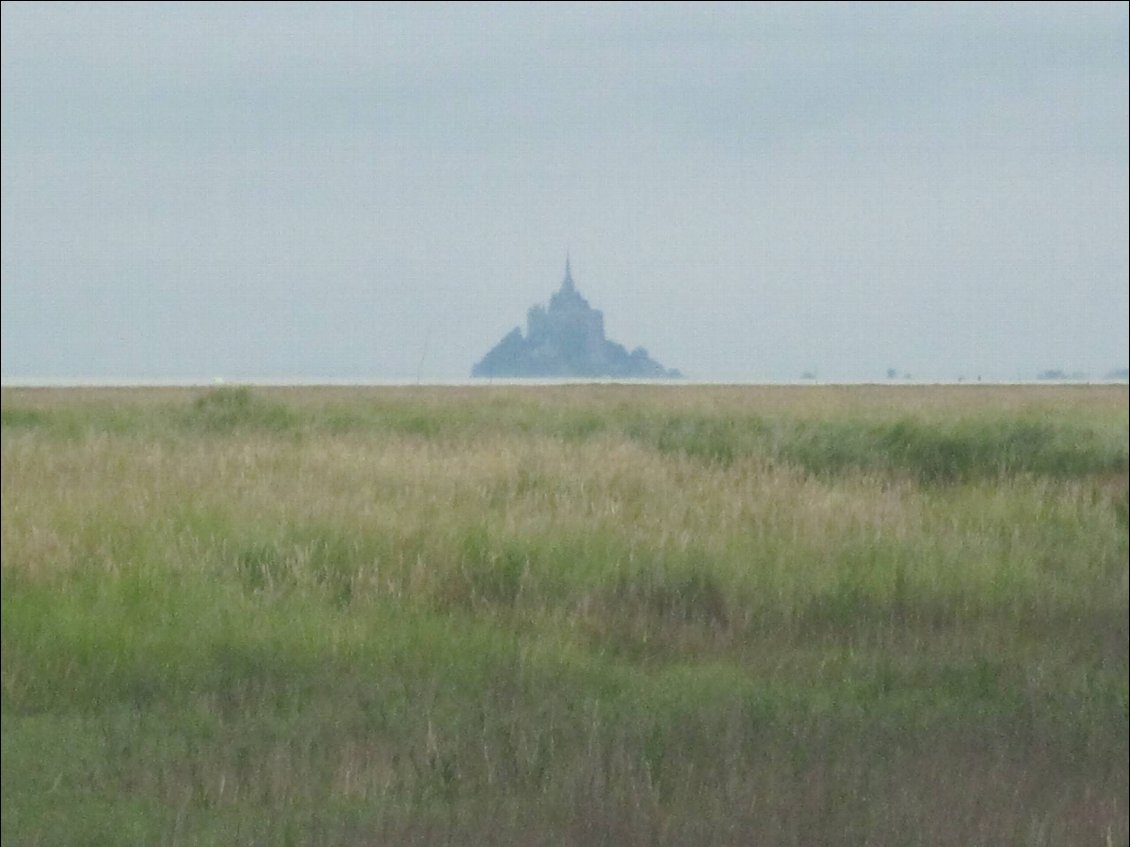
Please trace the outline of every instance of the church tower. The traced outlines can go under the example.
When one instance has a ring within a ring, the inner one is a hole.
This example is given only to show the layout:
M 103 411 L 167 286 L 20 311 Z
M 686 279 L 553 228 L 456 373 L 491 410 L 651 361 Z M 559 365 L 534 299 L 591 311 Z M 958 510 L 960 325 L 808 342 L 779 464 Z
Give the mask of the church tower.
M 571 293 L 575 292 L 575 285 L 571 275 L 570 258 L 569 254 L 567 251 L 564 279 L 561 286 L 561 291 Z

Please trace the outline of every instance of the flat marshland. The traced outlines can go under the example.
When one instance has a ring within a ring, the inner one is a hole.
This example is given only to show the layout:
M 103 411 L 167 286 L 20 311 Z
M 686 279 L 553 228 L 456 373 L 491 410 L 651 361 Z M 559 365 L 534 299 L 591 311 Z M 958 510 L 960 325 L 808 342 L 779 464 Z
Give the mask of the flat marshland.
M 1128 842 L 1127 387 L 483 387 L 467 388 L 4 389 L 2 393 L 2 835 L 5 845 L 433 845 L 1123 845 Z

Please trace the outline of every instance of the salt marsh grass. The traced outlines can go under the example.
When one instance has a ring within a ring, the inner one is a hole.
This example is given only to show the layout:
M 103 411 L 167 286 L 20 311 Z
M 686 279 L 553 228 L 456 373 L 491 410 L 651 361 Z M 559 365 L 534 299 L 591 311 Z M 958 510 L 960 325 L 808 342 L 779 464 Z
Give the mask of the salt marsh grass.
M 3 390 L 3 840 L 16 844 L 1098 844 L 1127 842 L 1127 392 L 1125 387 L 579 387 Z

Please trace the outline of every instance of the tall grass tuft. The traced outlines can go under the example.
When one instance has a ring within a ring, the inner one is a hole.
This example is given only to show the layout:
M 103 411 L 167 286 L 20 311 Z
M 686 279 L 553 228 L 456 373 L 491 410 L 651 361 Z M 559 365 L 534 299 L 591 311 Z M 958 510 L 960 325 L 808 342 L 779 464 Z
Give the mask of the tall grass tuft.
M 276 433 L 282 433 L 292 430 L 298 421 L 297 416 L 284 404 L 268 400 L 255 394 L 246 386 L 225 386 L 211 389 L 195 398 L 183 418 L 183 423 L 187 428 L 216 433 L 227 433 L 240 428 L 256 429 Z

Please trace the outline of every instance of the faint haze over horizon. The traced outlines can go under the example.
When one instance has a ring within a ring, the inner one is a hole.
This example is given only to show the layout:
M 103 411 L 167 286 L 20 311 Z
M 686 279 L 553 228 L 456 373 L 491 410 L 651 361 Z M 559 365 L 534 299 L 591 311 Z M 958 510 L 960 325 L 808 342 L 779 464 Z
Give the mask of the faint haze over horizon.
M 701 381 L 882 380 L 889 370 L 918 379 L 1023 380 L 1051 370 L 1101 377 L 1128 364 L 1130 247 L 1128 4 L 272 4 L 28 4 L 2 5 L 0 292 L 0 377 L 20 378 L 289 378 L 454 381 L 560 286 L 568 250 L 577 288 L 604 316 L 607 335 Z

